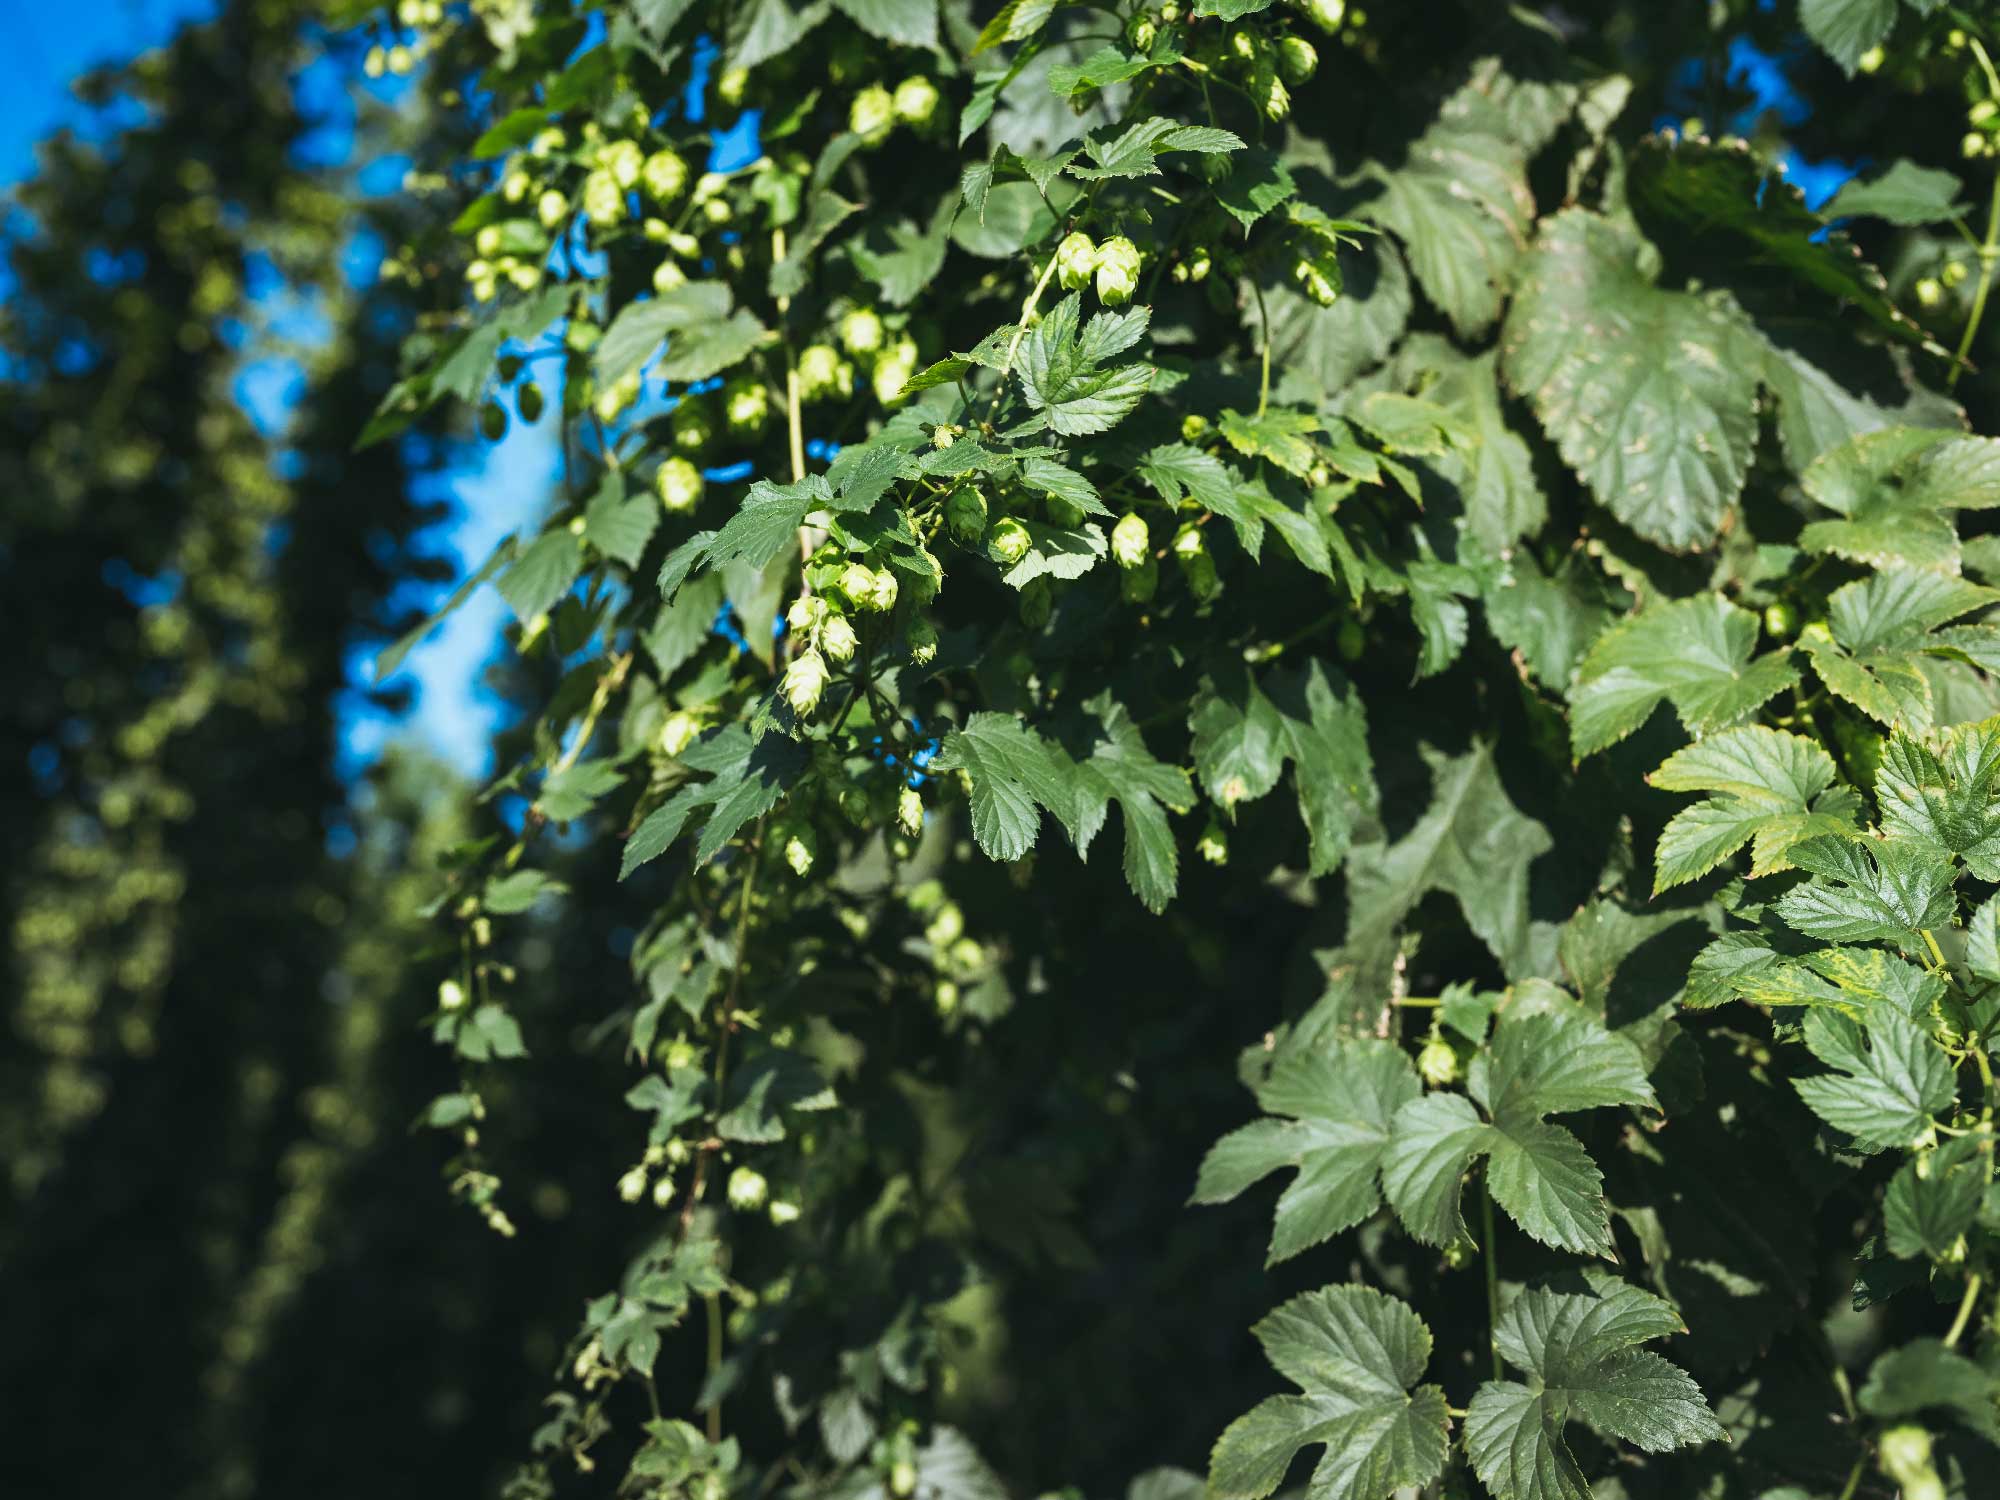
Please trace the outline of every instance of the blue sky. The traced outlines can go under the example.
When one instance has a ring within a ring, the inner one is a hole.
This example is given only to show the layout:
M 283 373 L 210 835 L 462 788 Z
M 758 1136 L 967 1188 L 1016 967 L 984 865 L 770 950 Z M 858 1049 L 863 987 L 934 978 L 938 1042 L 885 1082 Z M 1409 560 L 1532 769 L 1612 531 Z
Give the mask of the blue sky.
M 34 144 L 59 127 L 87 125 L 88 113 L 69 95 L 69 80 L 93 65 L 123 60 L 167 40 L 181 23 L 213 16 L 217 0 L 91 0 L 60 8 L 31 0 L 0 0 L 0 186 L 20 181 L 35 170 Z M 342 696 L 342 772 L 357 773 L 399 735 L 413 737 L 470 776 L 491 770 L 488 740 L 496 725 L 497 703 L 480 682 L 507 616 L 503 603 L 490 588 L 474 597 L 408 658 L 395 681 L 415 688 L 416 706 L 408 720 L 392 720 L 372 710 L 358 690 Z M 515 423 L 506 441 L 442 475 L 420 498 L 445 498 L 451 517 L 423 538 L 425 549 L 450 559 L 461 575 L 480 564 L 504 536 L 538 517 L 556 473 L 554 418 L 546 416 L 538 429 Z M 266 431 L 281 434 L 304 379 L 295 361 L 280 356 L 252 360 L 237 386 L 239 400 Z M 313 157 L 333 165 L 345 160 L 353 144 L 339 103 L 348 82 L 332 64 L 318 64 L 301 79 L 301 101 L 330 115 L 330 126 L 313 138 Z M 276 283 L 262 296 L 266 316 L 281 337 L 311 341 L 320 322 L 315 305 Z M 347 273 L 358 282 L 373 278 L 382 247 L 357 241 L 346 258 Z M 362 175 L 367 190 L 396 191 L 401 173 L 394 163 Z M 372 653 L 360 652 L 348 662 L 350 682 L 357 690 L 373 683 Z M 425 594 L 439 600 L 453 586 L 448 582 Z

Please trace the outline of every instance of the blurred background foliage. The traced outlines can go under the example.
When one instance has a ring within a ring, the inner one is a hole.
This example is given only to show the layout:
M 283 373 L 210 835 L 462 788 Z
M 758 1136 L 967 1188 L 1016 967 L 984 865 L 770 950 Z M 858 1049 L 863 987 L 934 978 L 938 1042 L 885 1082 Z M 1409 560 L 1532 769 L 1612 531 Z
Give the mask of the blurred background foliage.
M 356 247 L 398 245 L 423 228 L 426 195 L 363 192 L 365 164 L 412 154 L 440 160 L 481 124 L 445 60 L 390 101 L 359 87 L 366 37 L 336 32 L 306 0 L 227 0 L 158 50 L 76 84 L 99 128 L 48 139 L 6 217 L 0 349 L 0 931 L 0 1493 L 29 1497 L 492 1494 L 522 1455 L 578 1309 L 643 1232 L 596 1170 L 631 1144 L 619 1062 L 593 1029 L 626 990 L 635 912 L 600 859 L 578 866 L 518 952 L 520 1008 L 551 1046 L 500 1111 L 517 1237 L 506 1240 L 450 1204 L 434 1139 L 409 1128 L 452 1071 L 419 1034 L 440 974 L 424 914 L 437 850 L 491 823 L 463 774 L 403 738 L 362 766 L 349 754 L 356 718 L 403 714 L 409 694 L 366 689 L 368 656 L 419 618 L 450 570 L 425 538 L 444 516 L 435 480 L 456 461 L 449 430 L 355 453 L 352 442 L 394 377 L 396 345 L 426 311 L 400 282 L 351 273 Z M 1073 1482 L 1101 1494 L 1153 1463 L 1200 1465 L 1207 1440 L 1267 1382 L 1241 1329 L 1286 1290 L 1257 1269 L 1263 1207 L 1179 1215 L 1200 1151 L 1244 1115 L 1240 1096 L 1207 1065 L 1285 1014 L 1326 913 L 1277 905 L 1201 868 L 1164 924 L 1107 895 L 1103 872 L 1049 862 L 1025 892 L 994 866 L 976 906 L 1000 949 L 1036 953 L 953 1076 L 898 1076 L 877 1146 L 926 1199 L 925 1243 L 981 1245 L 993 1273 L 977 1281 L 941 1252 L 922 1300 L 944 1302 L 954 1415 L 1017 1486 Z M 1742 132 L 1820 197 L 1868 160 L 1956 157 L 1966 122 L 1953 71 L 1862 88 L 1798 38 L 1792 4 L 1585 3 L 1565 10 L 1635 82 L 1635 112 Z M 1905 293 L 1944 264 L 1948 234 L 1887 233 L 1868 248 Z M 329 69 L 354 113 L 352 148 L 330 160 L 299 78 Z M 247 406 L 243 370 L 279 352 L 301 372 L 280 423 Z M 1382 6 L 1385 34 L 1449 33 L 1457 5 Z M 857 1328 L 913 1290 L 854 1281 Z M 1992 382 L 1960 385 L 1978 429 L 1992 430 Z M 1939 287 L 1938 326 L 1962 324 L 1956 280 Z

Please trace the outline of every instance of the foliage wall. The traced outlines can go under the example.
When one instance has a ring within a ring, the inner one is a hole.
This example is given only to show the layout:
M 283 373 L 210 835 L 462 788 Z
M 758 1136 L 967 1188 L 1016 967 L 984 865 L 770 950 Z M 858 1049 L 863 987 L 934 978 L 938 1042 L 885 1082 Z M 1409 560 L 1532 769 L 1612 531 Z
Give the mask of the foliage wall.
M 486 1464 L 519 1462 L 506 1493 L 994 1499 L 1009 1494 L 1422 1497 L 1980 1497 L 1997 1477 L 1992 1035 L 2000 973 L 1995 508 L 2000 469 L 1980 365 L 2000 229 L 1991 144 L 2000 116 L 1989 8 L 1907 0 L 1587 6 L 950 3 L 949 0 L 339 7 L 368 71 L 419 74 L 437 122 L 415 141 L 411 233 L 388 278 L 421 308 L 361 454 L 405 453 L 413 423 L 559 419 L 566 484 L 546 522 L 478 570 L 516 615 L 505 685 L 524 711 L 461 835 L 442 826 L 428 940 L 387 923 L 361 931 L 386 974 L 412 964 L 450 1080 L 423 1091 L 423 1124 L 327 1215 L 327 1232 L 401 1197 L 403 1163 L 437 1164 L 468 1214 L 435 1234 L 500 1273 L 464 1320 L 540 1358 L 549 1395 L 539 1428 L 516 1418 L 496 1362 L 480 1419 L 492 1449 L 444 1483 L 483 1491 Z M 383 1377 L 327 1292 L 328 1390 Z M 1784 151 L 1864 171 L 1817 209 L 1776 168 Z M 409 1039 L 345 1058 L 358 1087 L 416 1068 Z M 1743 86 L 1761 56 L 1798 89 L 1759 116 Z

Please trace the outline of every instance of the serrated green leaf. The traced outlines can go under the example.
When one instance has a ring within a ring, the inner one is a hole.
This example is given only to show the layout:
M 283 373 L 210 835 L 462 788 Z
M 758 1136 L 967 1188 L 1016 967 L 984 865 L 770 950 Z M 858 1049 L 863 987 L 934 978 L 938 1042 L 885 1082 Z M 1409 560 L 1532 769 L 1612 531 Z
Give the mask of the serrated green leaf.
M 1363 1221 L 1379 1207 L 1378 1171 L 1396 1108 L 1422 1094 L 1415 1071 L 1400 1048 L 1380 1041 L 1329 1039 L 1323 1047 L 1295 1049 L 1282 1056 L 1256 1090 L 1258 1105 L 1269 1115 L 1222 1138 L 1204 1159 L 1191 1201 L 1205 1205 L 1229 1201 L 1270 1173 L 1289 1167 L 1298 1174 L 1279 1200 L 1266 1264 L 1283 1261 Z
M 1599 1279 L 1590 1295 L 1529 1288 L 1510 1304 L 1494 1327 L 1495 1344 L 1504 1359 L 1526 1375 L 1526 1380 L 1482 1382 L 1467 1411 L 1464 1442 L 1473 1468 L 1497 1500 L 1589 1500 L 1590 1490 L 1563 1436 L 1567 1421 L 1578 1418 L 1603 1435 L 1654 1453 L 1727 1438 L 1692 1379 L 1668 1361 L 1637 1346 L 1682 1328 L 1672 1306 L 1631 1286 Z
M 1773 907 L 1794 930 L 1838 944 L 1887 940 L 1907 952 L 1922 950 L 1921 932 L 1950 925 L 1956 913 L 1948 858 L 1915 841 L 1898 839 L 1859 839 L 1821 836 L 1805 840 L 1789 850 L 1790 862 L 1813 873 L 1815 878 L 1783 894 Z
M 1988 1172 L 1980 1159 L 1980 1140 L 1969 1136 L 1947 1140 L 1939 1150 L 1905 1162 L 1893 1178 L 1884 1198 L 1884 1231 L 1890 1253 L 1902 1259 L 1925 1257 L 1943 1263 L 1959 1249 L 1959 1238 L 1971 1229 L 1986 1189 Z
M 1242 151 L 1231 159 L 1229 175 L 1216 186 L 1216 200 L 1246 231 L 1265 215 L 1295 195 L 1297 188 L 1291 173 L 1276 153 L 1262 148 Z
M 1527 151 L 1508 129 L 1505 117 L 1486 107 L 1482 82 L 1477 79 L 1446 101 L 1439 118 L 1411 147 L 1403 166 L 1393 171 L 1374 170 L 1385 191 L 1363 212 L 1399 236 L 1418 284 L 1447 315 L 1462 338 L 1482 333 L 1497 318 L 1527 245 L 1536 206 L 1526 178 Z
M 1117 134 L 1094 133 L 1082 148 L 1093 165 L 1070 164 L 1070 173 L 1083 180 L 1142 177 L 1160 174 L 1155 156 L 1176 150 L 1212 154 L 1243 150 L 1245 142 L 1231 132 L 1214 127 L 1188 125 L 1156 115 L 1136 122 Z
M 1857 1398 L 1862 1410 L 1885 1421 L 1906 1418 L 1927 1410 L 1947 1410 L 1988 1441 L 2000 1444 L 2000 1406 L 2000 1378 L 1973 1360 L 1947 1347 L 1939 1339 L 1929 1338 L 1913 1341 L 1877 1357 Z
M 1690 734 L 1706 735 L 1749 719 L 1767 700 L 1797 683 L 1798 675 L 1783 649 L 1752 657 L 1760 628 L 1757 617 L 1713 593 L 1654 604 L 1612 627 L 1587 652 L 1570 693 L 1572 749 L 1579 759 L 1610 746 L 1637 730 L 1663 701 L 1671 703 Z
M 1852 77 L 1863 55 L 1887 39 L 1897 14 L 1897 0 L 1799 0 L 1799 22 L 1809 37 Z
M 903 46 L 930 49 L 939 45 L 938 0 L 832 0 L 834 7 L 854 21 L 861 29 L 885 41 Z
M 1232 409 L 1222 411 L 1217 428 L 1236 451 L 1252 458 L 1266 458 L 1293 476 L 1305 477 L 1318 456 L 1310 437 L 1325 430 L 1325 422 L 1316 414 L 1273 407 L 1261 413 L 1247 415 Z
M 1909 1147 L 1930 1130 L 1935 1116 L 1953 1105 L 1956 1097 L 1954 1069 L 1928 1030 L 1891 1009 L 1879 1007 L 1870 1014 L 1866 1025 L 1832 1010 L 1811 1010 L 1806 1015 L 1804 1038 L 1813 1055 L 1839 1071 L 1794 1081 L 1794 1086 L 1815 1115 L 1864 1143 L 1881 1147 Z
M 921 228 L 903 218 L 878 229 L 850 245 L 849 254 L 857 270 L 880 289 L 883 299 L 893 306 L 906 306 L 937 277 L 944 263 L 952 226 L 959 208 L 958 195 L 949 192 L 941 198 L 928 225 Z
M 1948 221 L 1962 216 L 1967 207 L 1959 198 L 1963 186 L 1957 177 L 1943 170 L 1925 167 L 1901 158 L 1880 172 L 1850 179 L 1820 210 L 1829 220 L 1855 216 L 1879 218 L 1898 226 L 1913 227 Z
M 1031 407 L 1042 413 L 1051 429 L 1065 435 L 1086 435 L 1106 431 L 1132 410 L 1152 384 L 1152 367 L 1138 362 L 1103 369 L 1102 362 L 1128 350 L 1144 335 L 1150 313 L 1139 307 L 1124 313 L 1099 313 L 1079 328 L 1081 299 L 1073 294 L 1057 305 L 1022 344 L 1020 368 L 1021 385 Z
M 2000 439 L 1973 437 L 1931 429 L 1899 427 L 1864 434 L 1814 460 L 1800 480 L 1809 498 L 1842 519 L 1813 521 L 1802 530 L 1799 543 L 1809 551 L 1831 553 L 1878 567 L 1907 566 L 1950 572 L 1958 567 L 1959 547 L 1951 511 L 2000 506 Z
M 629 568 L 636 567 L 661 519 L 661 509 L 657 502 L 643 494 L 626 499 L 621 484 L 607 483 L 591 501 L 584 514 L 584 540 L 598 551 Z
M 661 294 L 627 304 L 612 321 L 593 354 L 593 373 L 600 388 L 607 388 L 647 363 L 673 333 L 719 323 L 729 318 L 734 301 L 727 285 L 717 281 L 690 281 Z
M 1530 402 L 1548 435 L 1598 500 L 1642 536 L 1666 548 L 1686 550 L 1711 544 L 1741 491 L 1756 441 L 1758 343 L 1749 325 L 1732 304 L 1659 288 L 1646 260 L 1651 249 L 1620 223 L 1577 209 L 1566 209 L 1545 222 L 1536 249 L 1526 264 L 1503 334 L 1502 367 L 1511 385 Z
M 1451 758 L 1425 744 L 1417 747 L 1432 775 L 1433 798 L 1422 818 L 1393 847 L 1375 843 L 1356 846 L 1349 858 L 1349 946 L 1388 947 L 1398 926 L 1424 895 L 1436 889 L 1456 896 L 1469 926 L 1493 952 L 1507 972 L 1518 972 L 1528 952 L 1527 876 L 1530 863 L 1553 846 L 1546 828 L 1517 811 L 1497 775 L 1489 745 L 1477 743 L 1463 755 Z
M 521 550 L 512 565 L 500 576 L 497 590 L 524 624 L 546 613 L 572 588 L 582 570 L 583 554 L 580 541 L 563 526 L 543 534 Z
M 1898 730 L 1884 748 L 1876 783 L 1876 796 L 1882 811 L 1883 831 L 1892 838 L 1920 841 L 1939 853 L 1957 854 L 1977 878 L 1989 881 L 2000 880 L 2000 758 L 2000 721 L 1943 729 L 1925 742 Z
M 1676 753 L 1647 778 L 1651 784 L 1665 791 L 1710 793 L 1708 798 L 1678 812 L 1662 832 L 1656 856 L 1655 893 L 1706 874 L 1746 844 L 1752 843 L 1752 875 L 1762 875 L 1790 867 L 1786 851 L 1807 838 L 1844 831 L 1852 822 L 1840 800 L 1822 806 L 1819 800 L 1833 784 L 1836 772 L 1831 758 L 1815 741 L 1755 725 L 1717 733 Z
M 1050 810 L 1069 826 L 1076 822 L 1076 769 L 1069 757 L 1019 720 L 1006 714 L 982 712 L 945 737 L 934 766 L 940 771 L 963 770 L 971 780 L 970 805 L 974 838 L 987 857 L 1004 862 L 1020 859 L 1033 846 L 1038 835 L 1041 809 Z
M 1369 1288 L 1332 1285 L 1295 1298 L 1266 1317 L 1254 1330 L 1272 1365 L 1301 1388 L 1302 1395 L 1269 1398 L 1224 1431 L 1211 1458 L 1208 1493 L 1222 1500 L 1260 1500 L 1277 1488 L 1300 1448 L 1323 1445 L 1326 1450 L 1304 1492 L 1309 1500 L 1385 1500 L 1395 1489 L 1426 1485 L 1443 1470 L 1449 1425 L 1444 1394 L 1436 1385 L 1416 1386 L 1430 1358 L 1430 1331 L 1404 1303 Z

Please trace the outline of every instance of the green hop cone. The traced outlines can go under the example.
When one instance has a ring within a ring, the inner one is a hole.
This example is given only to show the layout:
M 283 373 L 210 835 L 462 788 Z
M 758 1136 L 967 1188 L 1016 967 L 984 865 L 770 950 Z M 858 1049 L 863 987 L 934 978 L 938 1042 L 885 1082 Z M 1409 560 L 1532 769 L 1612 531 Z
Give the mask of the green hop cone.
M 1278 63 L 1280 74 L 1286 83 L 1293 86 L 1301 85 L 1312 77 L 1318 66 L 1317 49 L 1303 37 L 1288 36 L 1281 39 L 1278 45 Z
M 965 484 L 953 490 L 946 502 L 945 515 L 947 527 L 953 539 L 966 547 L 976 545 L 985 533 L 989 509 L 984 497 L 973 485 Z
M 641 170 L 640 180 L 647 194 L 658 202 L 667 202 L 678 196 L 686 187 L 689 171 L 685 160 L 672 150 L 663 148 L 647 157 Z
M 677 513 L 689 511 L 698 505 L 704 494 L 705 482 L 700 470 L 685 457 L 673 456 L 662 462 L 655 476 L 656 489 L 663 506 L 667 511 Z
M 750 79 L 750 69 L 743 67 L 731 67 L 721 74 L 716 84 L 718 98 L 724 103 L 732 107 L 740 106 L 747 92 Z
M 1910 1424 L 1903 1424 L 1884 1431 L 1879 1439 L 1878 1462 L 1881 1471 L 1901 1487 L 1901 1500 L 1945 1500 L 1946 1491 L 1933 1465 L 1931 1435 L 1923 1428 Z
M 889 90 L 879 85 L 872 85 L 859 91 L 850 104 L 849 130 L 870 146 L 880 144 L 892 131 L 896 119 L 894 100 Z
M 1219 867 L 1227 864 L 1229 851 L 1227 833 L 1219 822 L 1211 816 L 1197 842 L 1197 851 L 1206 862 Z
M 1079 231 L 1068 234 L 1059 245 L 1056 252 L 1057 278 L 1065 291 L 1080 291 L 1089 285 L 1096 270 L 1098 249 L 1089 236 Z
M 896 118 L 916 128 L 927 127 L 935 117 L 940 98 L 939 91 L 929 78 L 919 75 L 914 75 L 902 81 L 893 92 L 892 105 Z
M 905 335 L 889 345 L 876 356 L 871 369 L 871 383 L 878 399 L 885 404 L 893 403 L 901 397 L 910 379 L 916 372 L 919 356 L 918 348 L 914 340 Z
M 672 412 L 670 421 L 674 446 L 688 452 L 696 452 L 706 448 L 715 436 L 714 421 L 706 402 L 683 397 Z
M 696 739 L 701 726 L 695 715 L 685 710 L 676 710 L 663 721 L 656 738 L 656 745 L 660 753 L 669 758 L 676 758 Z
M 688 279 L 685 272 L 674 260 L 663 260 L 656 266 L 652 278 L 652 283 L 656 293 L 664 294 L 685 283 Z
M 1140 567 L 1146 562 L 1150 551 L 1150 533 L 1145 519 L 1135 512 L 1129 512 L 1114 526 L 1110 539 L 1110 550 L 1115 561 L 1120 568 L 1129 570 Z
M 1455 1082 L 1459 1074 L 1457 1054 L 1448 1042 L 1433 1032 L 1426 1041 L 1417 1058 L 1418 1071 L 1427 1084 L 1433 1087 L 1443 1087 Z
M 731 1207 L 743 1210 L 753 1210 L 763 1207 L 768 1193 L 768 1182 L 762 1174 L 746 1166 L 739 1166 L 733 1170 L 727 1184 L 727 1198 Z
M 517 393 L 517 407 L 522 420 L 532 425 L 540 420 L 544 409 L 544 396 L 537 382 L 529 381 L 520 386 Z
M 797 369 L 802 399 L 808 402 L 847 398 L 852 392 L 852 369 L 834 347 L 826 344 L 814 344 L 802 349 L 798 357 Z
M 489 400 L 482 404 L 480 411 L 480 426 L 482 434 L 488 441 L 497 441 L 505 435 L 507 424 L 507 415 L 505 409 L 497 401 Z
M 1010 517 L 1004 517 L 993 524 L 987 538 L 989 554 L 998 563 L 1010 567 L 1025 557 L 1032 546 L 1032 536 L 1020 522 Z
M 817 837 L 809 826 L 801 824 L 785 829 L 783 835 L 783 856 L 789 868 L 800 878 L 804 878 L 811 873 L 817 858 Z
M 1271 60 L 1267 58 L 1259 63 L 1250 84 L 1250 91 L 1265 118 L 1273 122 L 1283 122 L 1291 112 L 1290 94 Z
M 1142 54 L 1150 52 L 1158 33 L 1156 22 L 1144 12 L 1138 12 L 1129 19 L 1126 29 L 1127 40 L 1134 50 Z
M 603 147 L 598 156 L 598 165 L 609 173 L 621 191 L 629 190 L 639 184 L 645 162 L 644 154 L 636 142 L 629 140 L 620 140 Z
M 769 417 L 769 399 L 767 390 L 762 381 L 750 376 L 736 376 L 725 385 L 722 396 L 725 421 L 732 431 L 741 434 L 754 434 L 762 429 Z
M 883 347 L 885 331 L 882 319 L 873 309 L 862 307 L 853 309 L 842 316 L 837 327 L 837 335 L 841 344 L 849 353 L 857 356 L 875 353 Z
M 440 983 L 438 991 L 438 1006 L 442 1011 L 452 1012 L 462 1009 L 468 1001 L 465 989 L 456 979 L 446 979 Z
M 585 214 L 592 223 L 601 227 L 608 227 L 622 222 L 626 215 L 625 198 L 616 181 L 608 171 L 598 169 L 586 175 L 582 191 L 582 201 Z
M 858 647 L 858 636 L 852 624 L 845 617 L 833 616 L 825 622 L 820 633 L 820 644 L 826 655 L 834 662 L 844 664 L 851 661 Z
M 1330 34 L 1338 30 L 1345 15 L 1345 0 L 1298 0 L 1298 8 L 1322 30 Z
M 938 649 L 938 638 L 936 630 L 927 619 L 919 617 L 911 620 L 906 632 L 906 638 L 910 659 L 914 665 L 925 666 L 935 659 Z
M 1149 556 L 1139 567 L 1121 571 L 1119 576 L 1120 596 L 1125 603 L 1143 604 L 1151 601 L 1157 591 L 1159 572 L 1158 560 Z
M 1117 236 L 1104 242 L 1098 249 L 1095 271 L 1095 287 L 1099 299 L 1108 306 L 1118 306 L 1128 302 L 1137 288 L 1142 256 L 1138 248 L 1128 237 Z
M 908 837 L 915 838 L 921 834 L 924 820 L 924 808 L 921 796 L 916 789 L 906 785 L 899 792 L 897 811 L 897 822 L 899 827 Z
M 817 651 L 807 651 L 796 658 L 787 666 L 780 689 L 794 713 L 802 717 L 810 715 L 817 706 L 830 675 L 824 659 Z
M 874 589 L 875 571 L 866 564 L 861 562 L 849 562 L 840 574 L 839 591 L 857 608 L 867 608 Z
M 1323 308 L 1332 306 L 1340 294 L 1341 282 L 1337 260 L 1329 254 L 1323 257 L 1301 256 L 1294 266 L 1293 275 L 1305 295 Z

